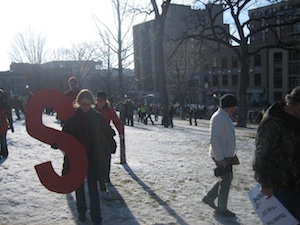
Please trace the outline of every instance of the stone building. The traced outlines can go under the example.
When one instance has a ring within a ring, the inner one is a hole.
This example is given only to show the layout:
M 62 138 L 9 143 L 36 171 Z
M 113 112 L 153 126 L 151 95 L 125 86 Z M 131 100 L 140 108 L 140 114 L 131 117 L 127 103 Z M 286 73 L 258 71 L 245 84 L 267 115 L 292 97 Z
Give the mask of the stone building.
M 300 85 L 299 78 L 300 77 L 299 70 L 300 61 L 299 50 L 299 33 L 300 29 L 299 14 L 299 1 L 290 0 L 278 4 L 274 4 L 250 10 L 248 15 L 251 19 L 250 30 L 252 34 L 249 49 L 254 53 L 250 58 L 249 78 L 248 82 L 247 97 L 248 107 L 257 106 L 265 106 L 273 102 L 281 99 L 295 86 Z M 195 40 L 191 40 L 186 51 L 181 51 L 177 63 L 184 58 L 189 57 L 190 65 L 193 60 L 195 49 L 199 48 L 199 53 L 196 59 L 197 63 L 192 66 L 192 69 L 183 71 L 185 78 L 192 87 L 186 95 L 186 103 L 193 103 L 206 105 L 215 103 L 216 98 L 213 96 L 218 96 L 226 92 L 231 92 L 238 94 L 239 86 L 241 79 L 241 67 L 235 53 L 228 48 L 222 48 L 215 52 L 210 51 L 208 46 L 214 43 L 208 43 L 204 46 Z M 155 93 L 159 95 L 159 75 L 155 73 L 155 67 L 154 20 L 133 26 L 134 44 L 135 75 L 139 81 L 138 88 L 142 94 Z M 190 23 L 189 19 L 194 19 L 199 18 L 199 14 L 206 14 L 206 9 L 196 11 L 187 6 L 179 5 L 171 5 L 166 19 L 165 28 L 165 64 L 167 77 L 175 77 L 175 64 L 171 64 L 169 58 L 177 47 L 176 38 Z M 223 14 L 221 13 L 217 19 L 218 24 L 226 28 L 228 25 L 223 22 Z M 170 99 L 179 100 L 173 95 L 169 79 L 168 88 Z M 216 13 L 222 9 L 219 5 L 214 5 Z M 271 24 L 273 28 L 262 28 Z M 288 48 L 299 51 L 285 50 Z

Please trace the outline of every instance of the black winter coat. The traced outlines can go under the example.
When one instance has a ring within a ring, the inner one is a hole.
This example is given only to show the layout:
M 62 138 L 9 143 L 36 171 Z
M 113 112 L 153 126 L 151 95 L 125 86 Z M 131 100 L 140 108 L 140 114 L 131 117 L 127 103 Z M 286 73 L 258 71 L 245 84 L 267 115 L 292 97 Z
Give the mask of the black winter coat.
M 73 136 L 77 139 L 83 144 L 86 149 L 88 156 L 89 160 L 93 159 L 96 166 L 98 177 L 102 174 L 104 155 L 105 148 L 109 147 L 108 146 L 107 142 L 114 134 L 114 132 L 110 126 L 106 122 L 103 116 L 91 108 L 86 114 L 79 108 L 78 108 L 75 115 L 65 121 L 63 131 Z M 88 144 L 83 137 L 88 137 Z M 87 129 L 83 127 L 87 125 Z

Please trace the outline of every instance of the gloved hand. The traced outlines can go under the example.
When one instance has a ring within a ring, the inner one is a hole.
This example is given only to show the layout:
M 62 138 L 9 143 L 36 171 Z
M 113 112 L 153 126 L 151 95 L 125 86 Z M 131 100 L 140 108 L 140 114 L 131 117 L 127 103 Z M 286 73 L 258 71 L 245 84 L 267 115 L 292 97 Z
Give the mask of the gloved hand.
M 52 143 L 51 146 L 51 148 L 56 149 L 58 149 L 58 147 L 57 143 Z

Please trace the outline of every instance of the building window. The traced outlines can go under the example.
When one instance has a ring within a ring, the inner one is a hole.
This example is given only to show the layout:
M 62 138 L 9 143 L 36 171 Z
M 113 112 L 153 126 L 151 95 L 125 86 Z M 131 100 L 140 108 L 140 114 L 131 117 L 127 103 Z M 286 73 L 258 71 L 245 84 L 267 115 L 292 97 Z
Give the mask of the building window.
M 255 74 L 254 75 L 254 86 L 261 86 L 261 74 L 259 73 Z
M 238 62 L 236 57 L 232 57 L 232 68 L 237 68 L 238 66 Z
M 298 74 L 300 73 L 300 66 L 298 62 L 293 62 L 295 63 L 289 63 L 289 75 L 293 75 Z
M 261 65 L 261 55 L 254 55 L 254 67 L 260 67 Z
M 282 53 L 280 52 L 276 52 L 278 53 L 274 53 L 274 88 L 282 88 Z
M 289 89 L 293 89 L 295 87 L 300 85 L 300 77 L 296 76 L 290 76 L 288 80 L 288 87 Z
M 227 68 L 227 57 L 222 57 L 222 69 Z
M 223 74 L 222 77 L 222 86 L 227 86 L 228 84 L 228 78 L 227 74 Z
M 232 84 L 233 86 L 237 86 L 238 84 L 238 74 L 232 74 Z
M 213 75 L 213 86 L 216 86 L 214 87 L 219 86 L 219 84 L 218 75 Z
M 300 53 L 295 51 L 290 51 L 289 54 L 289 60 L 292 61 L 296 61 L 300 60 Z

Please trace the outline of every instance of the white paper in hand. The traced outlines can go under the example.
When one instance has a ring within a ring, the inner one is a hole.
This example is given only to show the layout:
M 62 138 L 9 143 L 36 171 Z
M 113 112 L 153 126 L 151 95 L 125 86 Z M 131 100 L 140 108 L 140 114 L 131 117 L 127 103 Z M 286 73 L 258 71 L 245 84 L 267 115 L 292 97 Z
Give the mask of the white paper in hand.
M 269 199 L 265 199 L 264 195 L 260 192 L 261 186 L 260 184 L 257 184 L 253 189 L 248 192 L 249 197 L 254 209 L 263 223 L 263 224 L 268 225 L 296 225 L 299 223 L 274 195 L 270 198 Z

